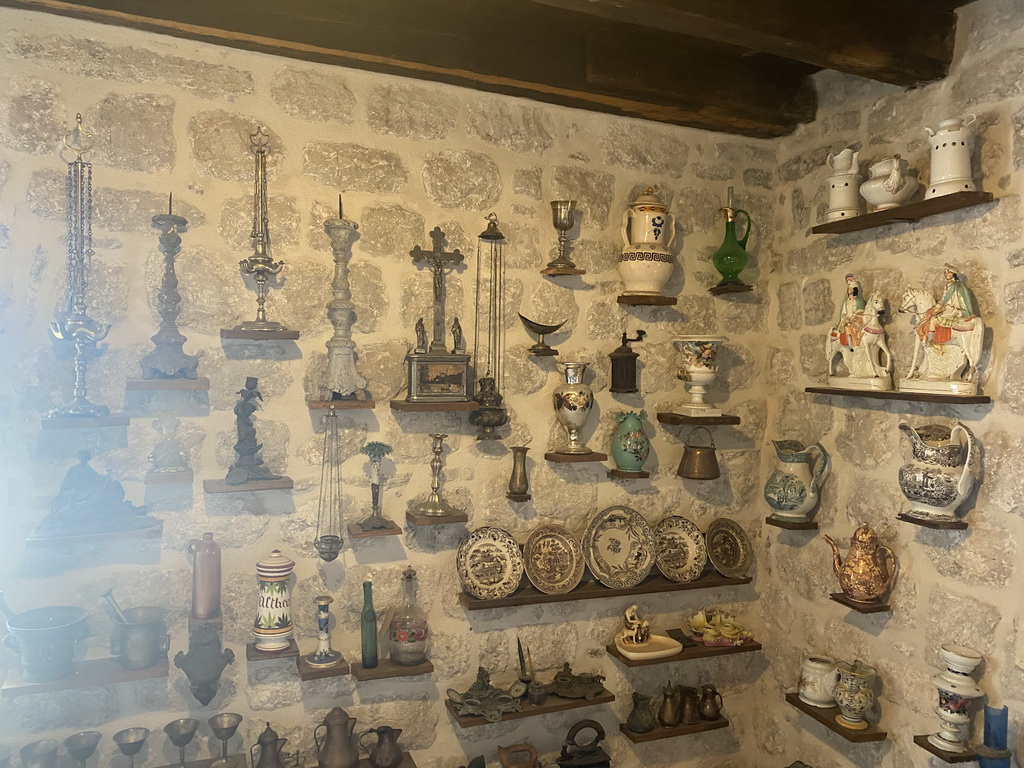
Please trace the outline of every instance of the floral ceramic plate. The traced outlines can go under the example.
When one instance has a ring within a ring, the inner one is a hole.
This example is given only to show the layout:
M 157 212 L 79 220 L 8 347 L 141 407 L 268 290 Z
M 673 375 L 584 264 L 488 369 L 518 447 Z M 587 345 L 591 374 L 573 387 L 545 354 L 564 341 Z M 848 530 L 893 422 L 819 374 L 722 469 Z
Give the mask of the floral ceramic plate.
M 538 527 L 532 531 L 524 547 L 523 554 L 526 573 L 531 583 L 540 591 L 546 594 L 565 594 L 577 586 L 582 579 L 584 570 L 584 560 L 581 546 L 575 537 L 563 525 L 547 524 Z
M 694 523 L 681 516 L 669 516 L 659 523 L 654 534 L 656 562 L 661 573 L 672 581 L 682 583 L 693 581 L 700 576 L 707 562 L 707 551 L 703 535 Z
M 715 569 L 725 576 L 731 578 L 740 578 L 746 576 L 753 562 L 753 552 L 750 540 L 740 526 L 731 519 L 717 518 L 710 523 L 705 535 L 708 557 Z
M 464 588 L 473 596 L 482 599 L 496 599 L 509 596 L 519 587 L 524 568 L 523 560 L 518 544 L 508 532 L 494 527 L 482 527 L 471 533 L 460 545 L 457 555 L 457 572 Z
M 647 577 L 653 564 L 654 540 L 649 524 L 634 510 L 625 506 L 613 506 L 598 513 L 590 522 L 583 537 L 582 544 L 587 564 L 595 577 L 603 584 L 611 588 L 628 588 L 636 586 Z

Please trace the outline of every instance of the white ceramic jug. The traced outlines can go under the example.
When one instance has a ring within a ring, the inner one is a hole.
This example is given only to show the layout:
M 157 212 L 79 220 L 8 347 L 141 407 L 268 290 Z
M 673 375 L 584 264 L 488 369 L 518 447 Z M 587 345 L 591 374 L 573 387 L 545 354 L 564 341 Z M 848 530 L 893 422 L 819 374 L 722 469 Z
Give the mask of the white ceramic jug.
M 649 188 L 624 210 L 621 231 L 624 247 L 617 266 L 626 294 L 661 295 L 661 291 L 671 275 L 674 263 L 670 249 L 675 235 L 674 216 L 668 212 L 664 204 L 653 194 L 653 188 Z
M 976 191 L 970 161 L 970 142 L 974 135 L 967 129 L 976 119 L 976 115 L 970 114 L 963 118 L 951 118 L 940 122 L 937 131 L 928 127 L 924 129 L 930 138 L 931 150 L 931 161 L 930 182 L 924 199 L 927 199 L 963 191 Z

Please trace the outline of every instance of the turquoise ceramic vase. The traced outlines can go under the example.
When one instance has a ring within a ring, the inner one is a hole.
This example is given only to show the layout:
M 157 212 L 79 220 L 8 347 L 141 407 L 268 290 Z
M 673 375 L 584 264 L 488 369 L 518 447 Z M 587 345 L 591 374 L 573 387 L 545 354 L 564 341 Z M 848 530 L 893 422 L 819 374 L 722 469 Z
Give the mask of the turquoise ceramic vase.
M 643 464 L 650 452 L 650 441 L 644 432 L 643 423 L 647 416 L 647 412 L 643 409 L 639 414 L 632 412 L 621 412 L 616 415 L 618 426 L 612 435 L 611 444 L 611 453 L 617 469 L 622 472 L 636 473 L 642 471 Z

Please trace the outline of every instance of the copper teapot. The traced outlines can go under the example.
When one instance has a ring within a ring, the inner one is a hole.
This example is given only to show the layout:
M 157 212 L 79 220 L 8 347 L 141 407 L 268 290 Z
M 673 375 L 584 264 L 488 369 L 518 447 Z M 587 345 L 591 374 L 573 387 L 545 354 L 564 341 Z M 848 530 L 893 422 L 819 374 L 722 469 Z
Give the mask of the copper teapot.
M 899 567 L 899 561 L 891 549 L 880 543 L 877 534 L 868 524 L 864 523 L 856 529 L 852 537 L 849 551 L 844 562 L 833 539 L 827 535 L 822 536 L 832 547 L 834 557 L 833 562 L 834 569 L 844 593 L 850 600 L 867 603 L 876 602 L 893 586 Z M 886 559 L 891 560 L 891 571 L 887 564 Z

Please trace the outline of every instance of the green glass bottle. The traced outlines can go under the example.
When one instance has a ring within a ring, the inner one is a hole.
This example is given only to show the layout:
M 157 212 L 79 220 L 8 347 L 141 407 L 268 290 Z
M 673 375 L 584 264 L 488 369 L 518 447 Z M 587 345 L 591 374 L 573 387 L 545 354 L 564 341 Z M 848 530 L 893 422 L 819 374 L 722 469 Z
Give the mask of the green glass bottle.
M 373 605 L 372 590 L 372 581 L 363 581 L 364 603 L 361 618 L 361 647 L 362 665 L 364 669 L 376 668 L 378 664 L 377 623 L 377 616 Z
M 745 249 L 751 229 L 751 222 L 749 213 L 741 209 L 734 209 L 730 205 L 719 209 L 726 214 L 726 229 L 724 241 L 713 257 L 713 264 L 717 271 L 722 275 L 722 279 L 718 286 L 734 285 L 744 285 L 738 276 L 746 266 L 748 259 Z M 747 224 L 745 233 L 741 239 L 737 239 L 735 218 L 739 214 L 744 214 Z

